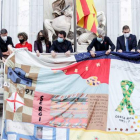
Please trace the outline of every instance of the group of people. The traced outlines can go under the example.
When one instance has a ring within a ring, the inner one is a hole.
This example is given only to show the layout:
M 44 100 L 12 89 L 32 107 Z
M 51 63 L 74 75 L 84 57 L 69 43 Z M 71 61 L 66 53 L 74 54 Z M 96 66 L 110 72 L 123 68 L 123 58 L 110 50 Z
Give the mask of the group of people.
M 73 50 L 71 42 L 66 39 L 66 32 L 64 31 L 60 31 L 58 34 L 58 38 L 51 44 L 50 40 L 49 42 L 48 34 L 42 30 L 37 34 L 37 38 L 35 42 L 34 43 L 34 50 L 37 56 L 39 57 L 41 53 L 51 53 L 52 57 L 56 57 L 56 54 L 59 53 L 65 53 L 66 56 L 70 56 L 70 55 L 73 51 Z M 17 36 L 19 40 L 20 43 L 16 44 L 15 47 L 14 46 L 12 40 L 12 38 L 8 36 L 8 33 L 6 29 L 2 29 L 0 33 L 0 57 L 3 61 L 5 60 L 4 56 L 7 55 L 7 56 L 11 54 L 9 45 L 10 46 L 11 46 L 15 48 L 26 48 L 30 51 L 32 52 L 33 51 L 32 46 L 32 44 L 28 43 L 28 35 L 24 32 L 19 33 Z M 117 40 L 116 51 L 120 53 L 125 52 L 134 52 L 136 51 L 140 53 L 140 40 L 137 46 L 137 40 L 135 35 L 130 34 L 130 30 L 129 26 L 125 25 L 122 30 L 123 34 L 123 35 L 117 38 Z M 109 37 L 105 36 L 105 31 L 103 30 L 98 30 L 98 36 L 92 40 L 91 44 L 87 47 L 87 51 L 90 52 L 91 56 L 94 57 L 96 56 L 96 51 L 106 51 L 106 55 L 109 55 L 111 51 L 113 51 L 115 50 L 115 46 Z M 94 50 L 92 49 L 95 48 Z
M 130 34 L 130 30 L 129 26 L 125 25 L 122 29 L 123 35 L 118 37 L 117 39 L 117 43 L 115 48 L 115 46 L 109 37 L 105 36 L 105 32 L 103 30 L 99 30 L 97 38 L 93 39 L 93 40 L 90 45 L 89 45 L 87 49 L 88 51 L 89 52 L 90 52 L 92 57 L 95 57 L 96 55 L 96 54 L 95 51 L 99 51 L 106 51 L 106 55 L 109 55 L 111 51 L 114 51 L 116 49 L 116 52 L 122 53 L 123 52 L 136 52 L 136 51 L 140 53 L 140 40 L 137 46 L 137 39 L 135 35 Z M 95 47 L 95 50 L 94 52 L 92 49 L 92 48 Z
M 73 51 L 72 45 L 71 42 L 65 39 L 66 37 L 66 33 L 65 31 L 61 31 L 58 33 L 58 37 L 56 41 L 55 40 L 51 46 L 51 41 L 50 43 L 47 33 L 42 30 L 38 33 L 36 41 L 34 43 L 34 51 L 35 51 L 37 56 L 39 57 L 41 53 L 51 53 L 52 57 L 56 57 L 56 52 L 63 53 L 67 54 L 66 55 L 66 56 L 70 56 L 70 52 L 71 54 Z M 17 36 L 19 40 L 19 43 L 14 46 L 12 40 L 12 39 L 9 35 L 8 37 L 8 33 L 6 29 L 2 29 L 0 33 L 0 57 L 4 62 L 5 60 L 4 56 L 7 56 L 11 54 L 10 46 L 16 48 L 27 48 L 29 52 L 30 50 L 31 52 L 33 51 L 32 46 L 32 44 L 28 43 L 28 35 L 24 32 L 19 33 Z

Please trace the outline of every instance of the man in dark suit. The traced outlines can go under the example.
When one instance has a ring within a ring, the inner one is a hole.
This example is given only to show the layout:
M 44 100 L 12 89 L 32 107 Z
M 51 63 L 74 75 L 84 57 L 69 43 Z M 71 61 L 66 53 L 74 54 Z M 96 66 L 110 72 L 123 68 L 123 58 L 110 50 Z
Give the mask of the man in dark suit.
M 130 30 L 129 26 L 125 25 L 122 30 L 123 30 L 122 33 L 123 31 L 123 35 L 117 38 L 117 46 L 116 51 L 121 53 L 124 52 L 135 52 L 136 51 L 137 43 L 137 39 L 135 35 L 130 34 Z
M 55 41 L 53 43 L 50 49 L 50 50 L 52 57 L 56 57 L 56 52 L 61 53 L 65 53 L 66 56 L 70 56 L 70 55 L 73 51 L 72 45 L 70 41 L 66 40 L 66 32 L 64 31 L 60 31 L 58 34 L 58 39 Z
M 139 52 L 140 54 L 140 39 L 138 42 L 137 52 Z
M 2 29 L 1 31 L 0 40 L 0 57 L 4 62 L 5 60 L 5 58 L 3 56 L 5 55 L 6 56 L 10 55 L 9 45 L 13 47 L 14 47 L 12 40 L 12 38 L 8 36 L 7 37 L 8 33 L 6 29 Z
M 89 52 L 90 52 L 92 57 L 95 57 L 96 55 L 96 53 L 91 49 L 94 47 L 95 47 L 95 51 L 106 51 L 106 55 L 109 55 L 111 51 L 114 51 L 115 47 L 115 46 L 112 42 L 109 37 L 105 36 L 105 31 L 101 29 L 98 29 L 98 37 L 93 39 L 93 40 L 90 45 L 89 45 L 87 49 L 88 51 Z

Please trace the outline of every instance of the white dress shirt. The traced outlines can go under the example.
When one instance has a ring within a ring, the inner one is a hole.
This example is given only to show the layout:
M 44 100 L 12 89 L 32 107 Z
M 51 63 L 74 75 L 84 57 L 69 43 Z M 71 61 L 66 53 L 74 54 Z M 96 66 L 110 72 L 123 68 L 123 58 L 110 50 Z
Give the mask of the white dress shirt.
M 43 53 L 46 53 L 46 46 L 45 41 L 41 41 L 42 45 Z

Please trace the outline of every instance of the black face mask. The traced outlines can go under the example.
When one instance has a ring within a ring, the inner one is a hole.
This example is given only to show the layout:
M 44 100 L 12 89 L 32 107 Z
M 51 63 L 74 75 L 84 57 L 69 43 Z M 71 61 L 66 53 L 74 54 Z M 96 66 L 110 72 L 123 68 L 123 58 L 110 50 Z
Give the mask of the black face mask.
M 25 40 L 23 39 L 18 41 L 20 41 L 20 44 L 23 44 Z
M 45 37 L 40 37 L 41 42 L 42 41 L 45 40 Z

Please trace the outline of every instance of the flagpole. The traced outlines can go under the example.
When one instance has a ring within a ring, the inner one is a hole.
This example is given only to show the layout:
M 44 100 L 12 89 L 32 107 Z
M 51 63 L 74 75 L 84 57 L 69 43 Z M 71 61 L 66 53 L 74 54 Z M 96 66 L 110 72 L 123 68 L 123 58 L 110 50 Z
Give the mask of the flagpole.
M 73 0 L 74 10 L 73 14 L 74 20 L 74 52 L 77 52 L 77 18 L 76 14 L 77 16 L 76 11 L 76 0 Z

